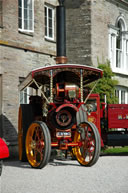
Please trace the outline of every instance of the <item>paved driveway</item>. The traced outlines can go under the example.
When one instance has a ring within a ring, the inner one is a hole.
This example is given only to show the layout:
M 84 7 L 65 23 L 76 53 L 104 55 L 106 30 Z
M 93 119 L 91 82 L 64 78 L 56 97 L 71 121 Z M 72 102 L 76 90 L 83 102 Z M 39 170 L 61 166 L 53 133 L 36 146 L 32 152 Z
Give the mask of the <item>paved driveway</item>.
M 32 169 L 27 163 L 23 163 L 18 161 L 8 161 L 4 162 L 3 172 L 0 180 L 1 182 L 1 193 L 128 193 L 128 156 L 101 156 L 98 161 L 94 166 L 88 168 L 80 166 L 78 162 L 69 160 L 67 161 L 62 161 L 56 160 L 50 163 L 43 169 Z

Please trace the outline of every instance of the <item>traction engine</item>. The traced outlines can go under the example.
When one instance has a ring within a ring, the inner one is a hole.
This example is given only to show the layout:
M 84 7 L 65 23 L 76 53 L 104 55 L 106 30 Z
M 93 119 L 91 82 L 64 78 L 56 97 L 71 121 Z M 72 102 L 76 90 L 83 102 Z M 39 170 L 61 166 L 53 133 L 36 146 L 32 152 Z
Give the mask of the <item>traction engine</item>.
M 19 108 L 18 131 L 19 155 L 19 159 L 22 161 L 28 161 L 31 166 L 35 168 L 43 168 L 48 162 L 50 158 L 51 152 L 54 149 L 71 152 L 82 166 L 91 166 L 95 164 L 99 158 L 101 145 L 101 141 L 98 129 L 93 123 L 88 121 L 87 116 L 89 109 L 86 103 L 90 94 L 86 86 L 90 83 L 97 80 L 102 77 L 102 70 L 89 66 L 78 64 L 67 64 L 66 49 L 65 10 L 63 4 L 64 0 L 59 0 L 60 5 L 56 7 L 58 8 L 56 13 L 57 17 L 57 50 L 56 65 L 48 65 L 32 70 L 25 79 L 19 86 L 19 90 L 23 91 L 26 87 L 30 87 L 32 92 L 30 97 L 29 104 L 21 104 Z
M 33 168 L 41 168 L 45 166 L 48 162 L 51 154 L 51 149 L 56 149 L 68 151 L 72 153 L 76 158 L 80 164 L 86 166 L 90 166 L 96 163 L 99 157 L 100 153 L 101 144 L 100 133 L 94 123 L 88 121 L 88 117 L 91 109 L 91 105 L 86 102 L 89 95 L 89 91 L 85 85 L 89 83 L 102 77 L 102 71 L 99 69 L 83 65 L 67 64 L 60 64 L 58 65 L 48 66 L 33 70 L 21 84 L 18 89 L 22 90 L 29 85 L 35 94 L 30 96 L 29 104 L 21 104 L 19 110 L 19 125 L 18 129 L 19 151 L 19 158 L 22 162 L 27 160 Z M 63 80 L 59 80 L 63 73 Z

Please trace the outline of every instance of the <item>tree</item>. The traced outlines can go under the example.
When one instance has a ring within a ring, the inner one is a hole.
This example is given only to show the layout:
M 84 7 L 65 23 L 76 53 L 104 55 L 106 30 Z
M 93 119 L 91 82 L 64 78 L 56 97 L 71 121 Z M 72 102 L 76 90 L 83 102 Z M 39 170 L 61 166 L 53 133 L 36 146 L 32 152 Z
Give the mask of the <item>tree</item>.
M 98 85 L 94 88 L 93 93 L 97 93 L 101 96 L 100 97 L 101 102 L 104 102 L 104 97 L 106 94 L 107 103 L 110 104 L 118 103 L 118 100 L 116 96 L 115 95 L 115 87 L 118 83 L 119 82 L 115 79 L 114 78 L 115 74 L 112 71 L 110 66 L 110 62 L 108 61 L 104 64 L 100 64 L 99 62 L 98 68 L 102 69 L 103 71 L 103 76 L 99 81 L 97 84 Z M 90 86 L 93 87 L 93 85 Z

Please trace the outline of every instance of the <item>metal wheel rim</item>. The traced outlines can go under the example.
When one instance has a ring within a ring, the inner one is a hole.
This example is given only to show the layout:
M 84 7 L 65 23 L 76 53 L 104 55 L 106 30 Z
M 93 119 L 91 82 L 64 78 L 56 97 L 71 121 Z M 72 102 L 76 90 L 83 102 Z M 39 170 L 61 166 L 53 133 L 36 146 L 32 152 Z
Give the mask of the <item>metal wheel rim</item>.
M 83 138 L 79 131 L 76 131 L 74 138 L 74 141 L 79 143 L 81 145 L 76 147 L 74 149 L 74 153 L 76 157 L 80 164 L 85 165 L 87 165 L 92 161 L 95 154 L 95 147 L 96 145 L 94 133 L 90 126 L 89 125 L 85 123 L 81 123 L 79 126 L 79 127 L 84 129 L 85 135 Z M 86 137 L 86 141 L 85 139 Z
M 29 128 L 27 133 L 26 140 L 26 150 L 27 158 L 32 167 L 36 167 L 40 166 L 41 163 L 43 159 L 44 155 L 45 147 L 44 134 L 42 130 L 40 125 L 37 123 L 33 123 Z

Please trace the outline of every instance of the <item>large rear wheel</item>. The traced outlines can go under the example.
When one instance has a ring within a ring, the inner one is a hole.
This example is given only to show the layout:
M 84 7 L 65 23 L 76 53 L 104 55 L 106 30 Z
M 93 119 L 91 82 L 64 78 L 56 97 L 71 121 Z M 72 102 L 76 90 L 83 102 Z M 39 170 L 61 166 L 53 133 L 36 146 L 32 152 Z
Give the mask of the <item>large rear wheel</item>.
M 27 161 L 26 155 L 25 144 L 26 134 L 29 126 L 32 122 L 34 118 L 32 107 L 30 104 L 21 104 L 19 108 L 18 126 L 18 142 L 19 156 L 19 160 L 22 161 Z
M 97 161 L 99 157 L 100 153 L 101 145 L 100 136 L 98 130 L 94 124 L 87 121 L 86 122 L 80 123 L 77 130 L 76 131 L 74 138 L 74 142 L 78 143 L 79 145 L 74 148 L 73 152 L 76 157 L 76 158 L 81 165 L 86 166 L 90 166 L 94 165 Z
M 37 122 L 33 122 L 28 129 L 28 130 L 26 138 L 26 153 L 29 164 L 34 168 L 40 168 L 40 169 L 44 167 L 48 162 L 50 158 L 51 152 L 51 138 L 48 127 L 47 127 L 45 123 L 40 121 L 35 121 Z

